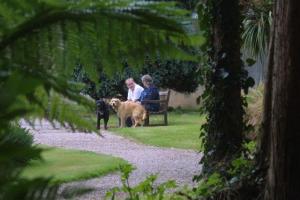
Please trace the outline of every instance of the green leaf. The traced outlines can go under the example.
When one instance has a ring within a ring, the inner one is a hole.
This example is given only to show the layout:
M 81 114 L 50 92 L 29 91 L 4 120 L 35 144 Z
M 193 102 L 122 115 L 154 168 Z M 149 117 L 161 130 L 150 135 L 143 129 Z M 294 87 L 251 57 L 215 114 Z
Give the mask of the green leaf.
M 256 62 L 256 60 L 249 58 L 247 58 L 246 61 L 248 67 L 249 67 L 253 66 Z

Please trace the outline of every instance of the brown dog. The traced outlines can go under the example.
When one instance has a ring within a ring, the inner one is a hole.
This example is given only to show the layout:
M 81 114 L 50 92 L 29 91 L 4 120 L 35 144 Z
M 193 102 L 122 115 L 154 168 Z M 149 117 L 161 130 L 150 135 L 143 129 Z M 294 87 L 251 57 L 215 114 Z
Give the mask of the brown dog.
M 114 99 L 111 99 L 110 104 L 112 107 L 117 113 L 117 114 L 121 121 L 121 127 L 125 127 L 125 122 L 128 117 L 132 117 L 134 121 L 134 126 L 135 128 L 138 124 L 143 125 L 144 120 L 146 119 L 147 113 L 144 107 L 138 103 L 129 101 L 123 102 L 116 98 L 112 98 Z

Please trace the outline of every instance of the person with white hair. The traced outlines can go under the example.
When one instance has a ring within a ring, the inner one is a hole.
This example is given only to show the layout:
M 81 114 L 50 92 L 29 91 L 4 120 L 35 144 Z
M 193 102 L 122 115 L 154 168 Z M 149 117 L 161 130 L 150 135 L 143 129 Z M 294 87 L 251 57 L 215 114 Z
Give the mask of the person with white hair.
M 144 89 L 142 92 L 139 100 L 143 106 L 144 106 L 147 111 L 152 111 L 154 112 L 159 111 L 159 103 L 152 103 L 144 102 L 142 101 L 149 100 L 159 100 L 159 91 L 157 87 L 153 84 L 153 80 L 151 76 L 147 74 L 143 76 L 142 76 L 141 80 L 145 88 Z
M 142 87 L 136 83 L 135 82 L 133 78 L 127 78 L 125 82 L 128 89 L 128 93 L 127 100 L 130 101 L 134 101 L 134 102 L 139 100 L 142 92 L 144 90 L 143 87 Z
M 128 89 L 127 101 L 129 101 L 138 102 L 140 98 L 141 94 L 144 89 L 144 88 L 139 85 L 135 82 L 133 78 L 129 77 L 131 78 L 126 79 L 125 82 L 126 85 Z M 130 116 L 127 120 L 126 118 L 126 126 L 131 127 L 133 125 L 131 117 Z

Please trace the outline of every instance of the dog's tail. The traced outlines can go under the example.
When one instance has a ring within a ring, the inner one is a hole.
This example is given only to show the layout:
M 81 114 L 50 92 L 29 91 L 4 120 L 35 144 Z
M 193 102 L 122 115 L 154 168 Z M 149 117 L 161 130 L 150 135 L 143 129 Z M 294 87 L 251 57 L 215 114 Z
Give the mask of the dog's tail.
M 142 118 L 143 122 L 147 117 L 147 112 L 148 111 L 144 110 Z

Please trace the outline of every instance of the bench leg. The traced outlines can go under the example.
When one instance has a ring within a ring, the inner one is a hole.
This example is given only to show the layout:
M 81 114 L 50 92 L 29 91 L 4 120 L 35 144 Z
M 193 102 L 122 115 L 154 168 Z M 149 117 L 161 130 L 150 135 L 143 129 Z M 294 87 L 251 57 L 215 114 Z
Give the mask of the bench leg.
M 168 117 L 166 112 L 164 115 L 164 125 L 166 125 L 167 127 L 168 123 Z

